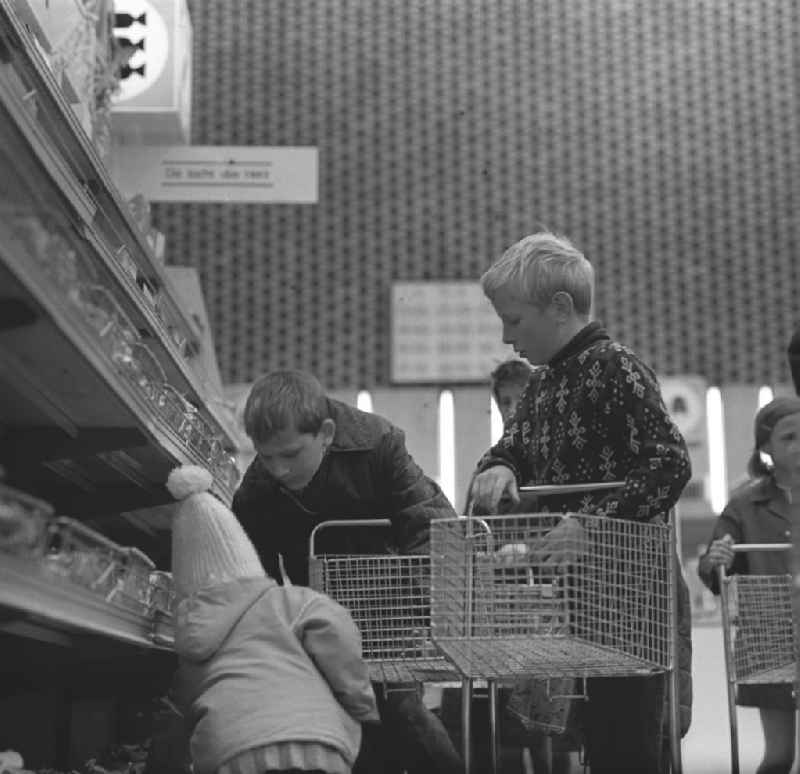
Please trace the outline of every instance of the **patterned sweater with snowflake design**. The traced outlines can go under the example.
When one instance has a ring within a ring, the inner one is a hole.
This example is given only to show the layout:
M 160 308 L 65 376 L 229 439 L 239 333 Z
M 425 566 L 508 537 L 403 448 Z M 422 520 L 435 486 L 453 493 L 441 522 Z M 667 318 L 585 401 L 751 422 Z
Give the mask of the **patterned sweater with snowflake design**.
M 625 482 L 621 489 L 546 498 L 536 510 L 579 512 L 644 520 L 665 514 L 677 501 L 692 472 L 686 443 L 666 410 L 654 372 L 629 349 L 611 340 L 599 323 L 593 322 L 584 328 L 542 368 L 535 371 L 501 440 L 484 455 L 478 466 L 479 472 L 500 463 L 512 469 L 520 485 L 585 483 L 620 480 Z

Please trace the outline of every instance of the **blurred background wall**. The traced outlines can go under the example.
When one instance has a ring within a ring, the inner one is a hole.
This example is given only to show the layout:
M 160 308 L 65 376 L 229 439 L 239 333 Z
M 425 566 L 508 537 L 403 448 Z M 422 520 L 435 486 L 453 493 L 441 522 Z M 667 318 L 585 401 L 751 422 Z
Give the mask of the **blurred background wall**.
M 167 235 L 170 263 L 193 265 L 200 271 L 224 381 L 245 383 L 266 369 L 290 365 L 314 369 L 329 388 L 371 388 L 389 383 L 389 294 L 392 280 L 475 278 L 510 243 L 541 226 L 564 232 L 577 242 L 599 269 L 597 315 L 619 339 L 636 349 L 663 374 L 694 373 L 712 383 L 776 384 L 787 381 L 784 351 L 797 311 L 798 279 L 798 104 L 794 50 L 800 43 L 800 5 L 782 0 L 191 0 L 194 34 L 192 142 L 196 144 L 312 145 L 320 148 L 319 204 L 309 205 L 154 204 L 154 221 Z

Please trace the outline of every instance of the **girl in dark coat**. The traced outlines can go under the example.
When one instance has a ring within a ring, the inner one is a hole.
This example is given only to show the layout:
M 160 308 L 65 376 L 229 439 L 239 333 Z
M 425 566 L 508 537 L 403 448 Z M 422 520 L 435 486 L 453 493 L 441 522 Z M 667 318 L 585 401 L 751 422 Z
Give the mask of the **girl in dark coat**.
M 731 546 L 736 543 L 783 543 L 791 541 L 792 527 L 800 518 L 800 397 L 783 397 L 772 401 L 760 409 L 755 420 L 755 447 L 748 467 L 753 480 L 735 492 L 716 523 L 708 551 L 700 560 L 698 571 L 703 582 L 715 593 L 719 593 L 716 568 L 722 564 L 730 573 L 746 573 L 760 575 L 791 574 L 789 553 L 780 551 L 758 551 L 734 554 Z M 737 700 L 738 705 L 759 707 L 765 742 L 765 754 L 756 774 L 783 774 L 790 771 L 795 751 L 795 704 L 790 683 L 769 685 L 744 685 L 739 688 Z M 762 452 L 770 456 L 769 464 L 762 459 Z

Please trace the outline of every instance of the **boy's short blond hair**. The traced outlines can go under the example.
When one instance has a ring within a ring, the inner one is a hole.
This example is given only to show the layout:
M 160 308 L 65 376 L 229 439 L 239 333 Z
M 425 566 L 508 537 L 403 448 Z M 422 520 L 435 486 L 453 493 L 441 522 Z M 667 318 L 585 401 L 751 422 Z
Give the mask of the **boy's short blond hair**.
M 266 442 L 277 431 L 293 427 L 299 433 L 318 433 L 324 420 L 328 417 L 327 399 L 322 385 L 312 374 L 298 370 L 276 370 L 263 375 L 253 384 L 245 405 L 243 418 L 245 430 L 249 438 L 256 444 Z
M 550 232 L 540 232 L 525 237 L 507 249 L 504 253 L 481 277 L 481 285 L 486 296 L 492 300 L 501 289 L 506 289 L 524 301 L 542 308 L 548 305 L 557 292 L 566 292 L 571 296 L 576 314 L 589 317 L 592 308 L 594 284 L 594 271 L 589 261 L 567 238 Z

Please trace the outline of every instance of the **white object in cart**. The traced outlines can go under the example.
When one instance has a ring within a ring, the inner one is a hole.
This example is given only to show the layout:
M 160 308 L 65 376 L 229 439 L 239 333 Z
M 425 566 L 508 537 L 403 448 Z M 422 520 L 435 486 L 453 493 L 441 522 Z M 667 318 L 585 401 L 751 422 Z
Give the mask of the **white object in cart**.
M 674 560 L 674 518 L 667 524 L 585 515 L 568 516 L 580 523 L 586 544 L 559 544 L 552 531 L 563 522 L 561 514 L 518 514 L 438 520 L 431 523 L 431 620 L 433 641 L 468 683 L 480 678 L 489 681 L 492 759 L 496 771 L 497 751 L 496 711 L 497 681 L 509 681 L 528 676 L 543 678 L 629 676 L 669 672 L 670 730 L 673 774 L 681 770 L 675 663 L 677 624 L 676 566 Z M 539 495 L 560 494 L 621 486 L 618 482 L 604 485 L 550 486 L 526 489 Z M 556 568 L 550 556 L 566 552 L 573 560 Z M 469 740 L 465 740 L 464 758 L 470 758 Z
M 721 564 L 717 569 L 720 591 L 730 733 L 732 774 L 739 774 L 738 729 L 736 706 L 736 685 L 777 684 L 794 684 L 797 673 L 792 606 L 792 576 L 788 574 L 771 575 L 727 574 Z M 788 543 L 741 544 L 730 546 L 735 553 L 759 551 L 789 551 L 793 546 Z

